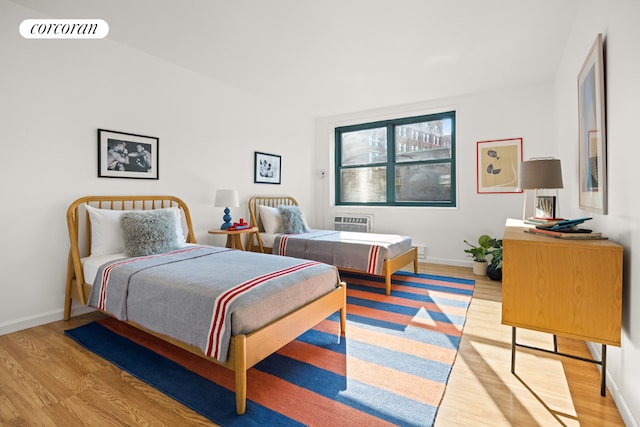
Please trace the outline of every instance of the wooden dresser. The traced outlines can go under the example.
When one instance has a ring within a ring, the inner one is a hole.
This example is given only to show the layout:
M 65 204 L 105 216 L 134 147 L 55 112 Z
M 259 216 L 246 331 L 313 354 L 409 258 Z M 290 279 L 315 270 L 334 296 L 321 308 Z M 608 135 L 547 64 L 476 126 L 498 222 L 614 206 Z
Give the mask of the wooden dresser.
M 623 247 L 609 240 L 567 240 L 524 233 L 527 227 L 511 225 L 518 221 L 508 220 L 503 239 L 502 319 L 502 323 L 513 327 L 512 338 L 512 373 L 515 370 L 515 346 L 529 347 L 516 343 L 516 327 L 524 328 L 576 339 L 603 344 L 602 361 L 585 360 L 603 365 L 602 395 L 605 389 L 606 345 L 620 346 L 622 314 L 622 275 Z M 554 353 L 572 357 L 558 352 L 555 345 Z

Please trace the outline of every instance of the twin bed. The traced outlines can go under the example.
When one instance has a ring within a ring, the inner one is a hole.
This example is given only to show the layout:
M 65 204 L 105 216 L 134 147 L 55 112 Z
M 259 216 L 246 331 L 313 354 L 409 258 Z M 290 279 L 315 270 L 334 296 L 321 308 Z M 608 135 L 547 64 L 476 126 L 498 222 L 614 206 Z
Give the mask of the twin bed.
M 297 202 L 291 197 L 252 197 L 249 201 L 251 225 L 259 227 L 260 233 L 251 233 L 248 252 L 197 244 L 188 207 L 181 199 L 171 196 L 87 196 L 74 201 L 67 210 L 67 221 L 70 243 L 65 297 L 64 318 L 69 320 L 73 300 L 96 308 L 120 320 L 234 371 L 237 414 L 246 412 L 246 371 L 335 312 L 340 311 L 340 336 L 346 332 L 346 285 L 340 281 L 338 269 L 385 276 L 386 294 L 390 294 L 392 274 L 412 261 L 417 274 L 417 251 L 408 237 L 400 236 L 309 230 L 306 224 L 304 234 L 265 233 L 266 211 L 284 207 L 297 207 Z
M 346 285 L 340 281 L 336 267 L 319 262 L 197 245 L 188 208 L 181 199 L 171 196 L 89 196 L 75 200 L 66 211 L 71 248 L 69 253 L 64 312 L 65 320 L 70 318 L 72 299 L 97 308 L 119 319 L 180 347 L 206 358 L 235 372 L 236 412 L 242 415 L 246 410 L 246 371 L 333 313 L 340 311 L 340 334 L 344 334 L 346 322 Z
M 303 232 L 287 234 L 282 232 L 282 219 L 278 217 L 277 209 L 284 207 L 298 207 L 298 203 L 294 198 L 286 196 L 254 196 L 249 199 L 248 204 L 251 226 L 258 227 L 259 232 L 251 234 L 248 247 L 253 251 L 277 254 L 318 261 L 333 265 L 344 271 L 352 271 L 384 277 L 386 294 L 391 295 L 391 276 L 397 271 L 409 264 L 413 263 L 414 274 L 418 272 L 417 248 L 413 246 L 410 238 L 406 236 L 368 233 L 344 232 L 329 230 L 312 230 L 307 226 L 302 213 Z

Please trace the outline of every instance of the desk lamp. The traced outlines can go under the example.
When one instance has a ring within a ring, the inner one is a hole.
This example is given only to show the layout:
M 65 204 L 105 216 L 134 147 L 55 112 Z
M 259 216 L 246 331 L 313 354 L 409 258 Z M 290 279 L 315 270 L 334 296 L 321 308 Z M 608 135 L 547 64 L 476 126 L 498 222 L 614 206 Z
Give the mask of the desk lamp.
M 214 206 L 219 207 L 225 207 L 223 219 L 224 223 L 220 226 L 223 231 L 232 226 L 231 219 L 230 211 L 229 207 L 239 207 L 239 200 L 237 190 L 225 189 L 216 191 Z

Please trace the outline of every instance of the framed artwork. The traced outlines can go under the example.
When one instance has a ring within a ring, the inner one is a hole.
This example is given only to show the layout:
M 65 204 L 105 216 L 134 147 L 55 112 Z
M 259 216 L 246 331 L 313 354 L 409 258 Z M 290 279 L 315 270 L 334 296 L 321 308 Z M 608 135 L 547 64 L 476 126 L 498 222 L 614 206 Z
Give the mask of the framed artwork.
M 520 193 L 518 171 L 520 162 L 522 161 L 522 138 L 483 141 L 478 141 L 476 154 L 477 160 L 477 193 Z
M 281 183 L 281 156 L 259 152 L 255 152 L 254 163 L 254 183 L 279 184 Z
M 102 129 L 98 129 L 98 177 L 146 179 L 159 179 L 158 163 L 159 155 L 159 138 Z
M 579 136 L 579 208 L 585 210 L 607 215 L 606 148 L 604 75 L 603 43 L 602 34 L 598 34 L 592 47 L 578 76 Z
M 556 196 L 537 196 L 534 217 L 537 218 L 542 218 L 549 219 L 556 218 Z

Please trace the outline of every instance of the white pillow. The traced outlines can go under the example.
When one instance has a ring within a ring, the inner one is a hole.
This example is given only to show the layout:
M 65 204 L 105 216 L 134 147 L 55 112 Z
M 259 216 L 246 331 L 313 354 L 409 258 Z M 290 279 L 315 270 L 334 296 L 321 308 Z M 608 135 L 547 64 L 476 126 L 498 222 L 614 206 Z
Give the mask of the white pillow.
M 277 234 L 281 232 L 282 228 L 282 219 L 279 210 L 275 208 L 263 205 L 259 205 L 259 214 L 265 230 L 265 233 L 270 234 Z
M 91 223 L 91 256 L 98 256 L 117 253 L 124 251 L 124 242 L 121 228 L 120 227 L 120 217 L 123 211 L 121 210 L 99 209 L 87 205 L 86 209 L 89 214 L 89 218 Z
M 133 212 L 130 210 L 116 210 L 95 208 L 88 205 L 86 207 L 91 223 L 91 256 L 98 256 L 124 252 L 125 247 L 123 234 L 120 224 L 120 218 L 123 212 Z M 176 231 L 179 243 L 183 244 L 187 241 L 183 232 L 181 218 L 181 210 L 177 207 L 162 209 L 174 212 Z M 152 210 L 135 210 L 135 212 L 152 212 Z

